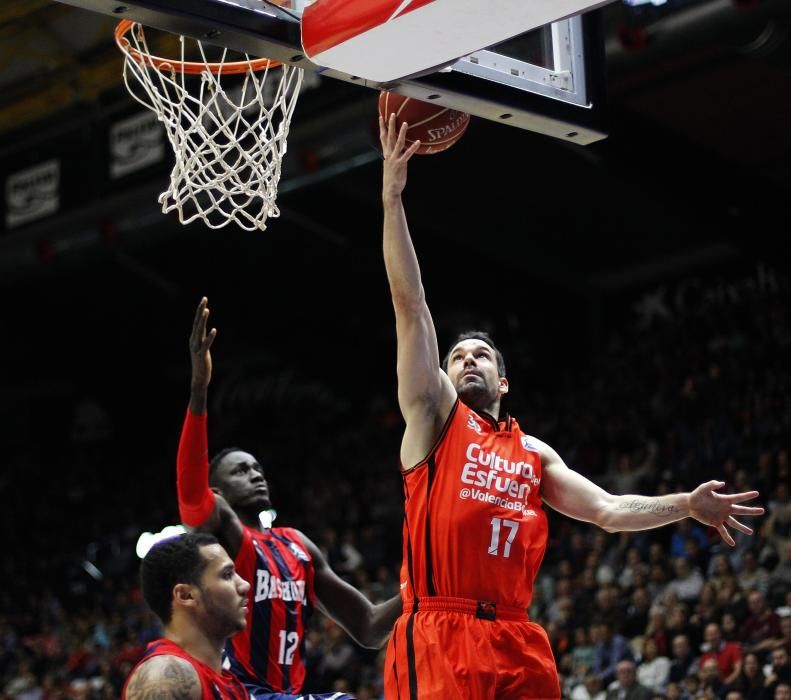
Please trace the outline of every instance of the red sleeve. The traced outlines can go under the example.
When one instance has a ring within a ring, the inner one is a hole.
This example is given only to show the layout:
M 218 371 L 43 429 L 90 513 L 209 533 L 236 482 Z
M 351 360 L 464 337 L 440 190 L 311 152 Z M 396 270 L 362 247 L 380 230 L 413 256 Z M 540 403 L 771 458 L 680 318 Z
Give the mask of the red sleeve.
M 191 527 L 196 527 L 204 523 L 212 513 L 215 503 L 214 493 L 209 489 L 209 467 L 206 422 L 206 414 L 194 416 L 188 408 L 180 439 L 177 460 L 177 490 L 180 516 L 183 523 Z

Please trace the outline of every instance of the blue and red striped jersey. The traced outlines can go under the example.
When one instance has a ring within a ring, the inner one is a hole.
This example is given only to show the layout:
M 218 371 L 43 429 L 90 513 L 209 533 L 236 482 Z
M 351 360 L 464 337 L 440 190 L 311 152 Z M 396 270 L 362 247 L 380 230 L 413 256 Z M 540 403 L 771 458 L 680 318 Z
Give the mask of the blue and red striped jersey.
M 227 651 L 230 668 L 242 682 L 270 689 L 274 692 L 287 693 L 298 693 L 305 679 L 304 644 L 305 631 L 315 604 L 313 561 L 297 531 L 291 528 L 273 528 L 260 532 L 244 526 L 242 545 L 234 563 L 240 576 L 250 583 L 247 623 L 246 629 L 232 637 L 228 644 Z

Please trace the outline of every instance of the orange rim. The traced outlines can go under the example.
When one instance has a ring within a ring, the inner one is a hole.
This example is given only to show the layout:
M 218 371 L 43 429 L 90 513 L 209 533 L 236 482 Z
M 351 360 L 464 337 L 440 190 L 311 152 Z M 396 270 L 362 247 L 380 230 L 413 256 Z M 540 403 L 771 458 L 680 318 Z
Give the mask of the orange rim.
M 219 63 L 184 62 L 160 57 L 144 53 L 133 47 L 125 36 L 135 23 L 131 20 L 123 19 L 117 26 L 114 33 L 116 43 L 121 50 L 139 64 L 153 67 L 159 70 L 173 70 L 185 74 L 199 74 L 207 70 L 214 74 L 235 74 L 244 73 L 249 70 L 258 71 L 281 66 L 281 62 L 265 58 L 253 59 L 246 61 Z

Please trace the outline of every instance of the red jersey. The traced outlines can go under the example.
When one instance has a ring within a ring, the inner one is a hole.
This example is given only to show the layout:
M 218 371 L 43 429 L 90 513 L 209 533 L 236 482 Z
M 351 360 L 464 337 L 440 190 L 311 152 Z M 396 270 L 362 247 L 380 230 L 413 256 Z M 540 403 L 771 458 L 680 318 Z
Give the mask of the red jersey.
M 425 461 L 404 472 L 405 508 L 401 586 L 405 605 L 419 602 L 424 596 L 447 596 L 526 609 L 530 606 L 534 580 L 544 555 L 547 539 L 547 521 L 540 495 L 542 468 L 539 453 L 512 417 L 497 423 L 490 417 L 479 414 L 457 400 L 438 440 Z
M 247 625 L 245 629 L 232 637 L 227 648 L 230 667 L 243 683 L 278 693 L 298 693 L 306 675 L 304 663 L 304 634 L 315 603 L 313 562 L 297 531 L 290 528 L 272 528 L 262 532 L 244 526 L 242 543 L 234 563 L 238 574 L 249 583 Z
M 181 647 L 169 640 L 163 638 L 152 642 L 148 645 L 142 659 L 134 668 L 130 676 L 142 663 L 155 656 L 173 656 L 187 660 L 196 670 L 201 684 L 203 700 L 248 700 L 250 694 L 233 674 L 227 671 L 218 673 L 205 664 L 191 656 Z M 127 687 L 129 680 L 127 679 L 122 692 L 122 700 L 126 700 Z

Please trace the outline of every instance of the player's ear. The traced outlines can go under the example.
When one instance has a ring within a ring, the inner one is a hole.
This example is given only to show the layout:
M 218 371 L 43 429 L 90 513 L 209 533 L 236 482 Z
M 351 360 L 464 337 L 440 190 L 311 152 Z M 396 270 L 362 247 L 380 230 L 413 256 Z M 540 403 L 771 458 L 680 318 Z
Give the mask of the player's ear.
M 173 591 L 173 603 L 174 607 L 193 607 L 197 601 L 196 590 L 194 586 L 186 583 L 179 583 L 174 586 Z
M 506 377 L 499 377 L 499 392 L 501 396 L 507 394 L 509 390 L 509 383 Z

